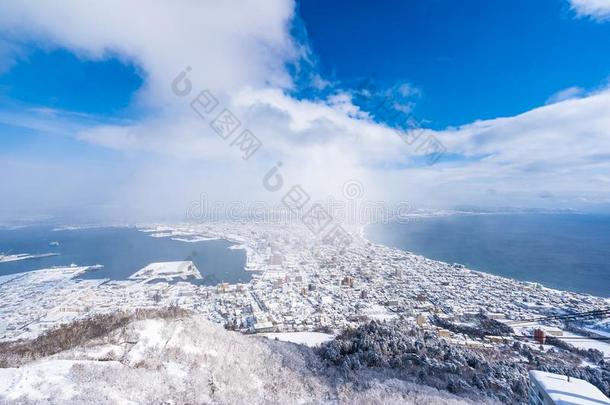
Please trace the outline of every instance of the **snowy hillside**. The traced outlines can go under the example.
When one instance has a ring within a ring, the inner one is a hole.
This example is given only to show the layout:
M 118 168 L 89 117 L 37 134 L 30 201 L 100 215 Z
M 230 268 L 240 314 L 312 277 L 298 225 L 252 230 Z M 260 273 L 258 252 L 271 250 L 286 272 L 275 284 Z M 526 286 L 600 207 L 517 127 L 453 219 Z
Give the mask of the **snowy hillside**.
M 373 403 L 452 404 L 467 403 L 462 399 L 434 389 L 393 379 L 381 381 L 372 378 L 365 385 L 340 378 L 320 362 L 319 358 L 309 347 L 230 332 L 209 323 L 202 318 L 188 315 L 176 318 L 160 318 L 131 321 L 76 346 L 41 358 L 30 353 L 19 358 L 3 359 L 5 368 L 0 368 L 0 403 L 63 403 L 67 402 L 88 403 L 334 403 Z M 87 329 L 87 333 L 100 330 L 96 327 Z M 37 360 L 23 360 L 28 356 Z

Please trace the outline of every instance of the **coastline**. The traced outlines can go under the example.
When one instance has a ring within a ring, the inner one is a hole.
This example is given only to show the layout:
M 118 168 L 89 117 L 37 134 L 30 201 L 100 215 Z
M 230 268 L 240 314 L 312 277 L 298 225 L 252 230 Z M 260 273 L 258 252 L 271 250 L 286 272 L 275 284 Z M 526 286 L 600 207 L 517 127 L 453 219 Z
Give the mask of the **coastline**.
M 521 235 L 514 235 L 515 239 L 502 238 L 486 240 L 481 249 L 469 239 L 469 244 L 459 238 L 465 232 L 457 228 L 473 221 L 455 223 L 457 237 L 450 238 L 440 238 L 434 246 L 426 244 L 426 239 L 434 239 L 441 228 L 444 232 L 450 232 L 453 226 L 452 221 L 445 221 L 445 217 L 434 216 L 428 218 L 442 218 L 442 220 L 422 225 L 419 221 L 416 228 L 408 228 L 408 224 L 399 222 L 381 223 L 370 223 L 362 226 L 358 233 L 367 241 L 398 249 L 446 264 L 460 264 L 472 271 L 510 279 L 524 283 L 536 284 L 548 289 L 570 292 L 604 298 L 610 298 L 610 285 L 603 280 L 609 278 L 602 268 L 607 268 L 606 262 L 600 263 L 601 268 L 597 271 L 601 280 L 596 283 L 590 281 L 593 256 L 598 261 L 603 261 L 604 257 L 594 256 L 571 248 L 563 251 L 559 249 L 530 252 L 529 245 L 522 246 L 518 245 L 526 243 L 516 238 Z M 583 261 L 578 263 L 579 276 L 574 278 L 574 266 L 578 264 L 567 261 L 554 262 L 563 259 L 567 253 L 572 261 Z M 518 246 L 514 248 L 501 243 L 501 240 L 516 241 Z M 472 215 L 458 215 L 455 217 L 490 216 L 486 213 Z M 587 218 L 584 213 L 567 213 L 571 215 L 577 215 L 581 218 Z M 527 218 L 530 213 L 519 213 L 519 219 Z M 377 226 L 377 235 L 373 234 L 372 226 Z M 598 242 L 595 246 L 598 251 L 603 249 Z M 497 242 L 493 249 L 488 248 L 493 242 Z M 504 218 L 513 213 L 501 213 Z M 565 277 L 559 276 L 560 272 L 567 272 Z M 550 211 L 548 218 L 552 215 L 561 215 Z M 559 237 L 556 233 L 548 238 Z M 382 234 L 386 229 L 390 233 Z M 550 243 L 543 243 L 543 248 Z
M 454 266 L 455 264 L 459 264 L 463 269 L 480 275 L 484 277 L 496 278 L 510 281 L 518 283 L 525 287 L 529 287 L 538 288 L 558 293 L 566 293 L 583 295 L 606 300 L 609 306 L 610 304 L 610 297 L 605 297 L 592 294 L 568 290 L 565 290 L 546 286 L 539 282 L 521 280 L 488 272 L 485 271 L 472 269 L 458 263 L 449 263 L 440 260 L 432 259 L 423 255 L 412 252 L 407 250 L 376 243 L 366 239 L 369 242 L 373 245 L 380 247 L 394 249 L 410 254 L 428 261 L 434 262 L 448 266 Z

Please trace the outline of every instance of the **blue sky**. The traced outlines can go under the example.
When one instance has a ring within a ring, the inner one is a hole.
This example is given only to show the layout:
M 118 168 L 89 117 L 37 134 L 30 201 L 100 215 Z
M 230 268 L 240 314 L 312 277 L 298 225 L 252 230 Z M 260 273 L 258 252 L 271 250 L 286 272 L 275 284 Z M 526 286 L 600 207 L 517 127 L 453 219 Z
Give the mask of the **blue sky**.
M 392 0 L 376 2 L 358 0 L 346 2 L 300 1 L 299 10 L 305 24 L 313 52 L 318 58 L 321 72 L 327 78 L 349 84 L 363 77 L 372 76 L 385 86 L 391 86 L 398 82 L 409 82 L 423 93 L 417 100 L 415 113 L 430 121 L 435 128 L 465 124 L 475 120 L 516 115 L 541 105 L 554 93 L 573 86 L 589 89 L 601 86 L 608 80 L 610 69 L 610 24 L 600 24 L 588 18 L 575 18 L 567 2 L 558 0 L 523 1 L 475 0 L 462 2 L 448 1 L 410 1 Z
M 358 0 L 347 3 L 311 0 L 298 2 L 298 11 L 320 74 L 340 88 L 354 87 L 369 77 L 382 87 L 390 87 L 400 83 L 410 83 L 420 94 L 412 96 L 414 114 L 436 129 L 465 124 L 476 120 L 516 115 L 542 105 L 555 93 L 570 87 L 593 89 L 603 85 L 610 77 L 610 24 L 601 24 L 589 18 L 575 18 L 567 2 L 559 0 L 524 1 L 474 0 L 465 2 L 431 1 L 426 2 L 391 0 L 380 2 Z M 0 75 L 0 87 L 5 103 L 9 101 L 99 115 L 103 117 L 127 117 L 141 113 L 132 104 L 134 93 L 143 85 L 143 74 L 133 62 L 111 55 L 101 60 L 86 60 L 65 49 L 45 49 L 34 43 L 28 45 L 13 67 Z
M 99 114 L 105 116 L 118 116 L 129 106 L 133 95 L 143 83 L 143 81 L 134 65 L 112 57 L 102 61 L 83 60 L 65 49 L 45 50 L 33 44 L 24 49 L 25 57 L 19 59 L 13 67 L 0 76 L 0 84 L 4 97 L 27 104 L 78 112 Z
M 232 199 L 247 189 L 257 196 L 258 179 L 245 179 L 267 169 L 268 161 L 260 159 L 246 170 L 234 162 L 225 144 L 200 136 L 210 128 L 197 126 L 187 105 L 169 92 L 171 80 L 187 65 L 193 67 L 192 79 L 200 88 L 209 88 L 266 141 L 267 155 L 290 162 L 284 166 L 298 179 L 325 194 L 341 188 L 342 182 L 357 177 L 382 199 L 413 199 L 421 208 L 463 204 L 561 207 L 610 206 L 610 195 L 602 190 L 610 185 L 608 135 L 603 131 L 610 73 L 610 6 L 596 0 L 502 1 L 498 0 L 345 2 L 273 0 L 263 3 L 182 2 L 150 5 L 136 1 L 93 4 L 89 7 L 64 1 L 55 7 L 41 7 L 34 1 L 8 1 L 0 6 L 0 155 L 13 193 L 20 194 L 18 176 L 28 177 L 24 188 L 45 187 L 47 168 L 66 174 L 62 188 L 74 205 L 86 194 L 92 204 L 117 205 L 129 190 L 157 190 L 192 199 L 191 188 L 200 187 L 200 178 L 187 179 L 181 168 L 200 167 L 210 189 L 229 183 Z M 415 118 L 429 135 L 440 141 L 447 150 L 441 162 L 430 167 L 419 145 L 405 145 L 388 130 L 396 124 L 372 108 L 388 97 L 394 110 Z M 179 192 L 158 181 L 171 172 L 183 178 Z M 372 96 L 362 97 L 361 83 L 368 79 L 375 87 Z M 104 189 L 83 191 L 87 178 L 106 185 Z M 55 200 L 44 198 L 49 207 L 66 204 L 53 192 Z M 73 172 L 82 174 L 78 184 L 70 181 Z M 167 167 L 165 174 L 158 173 L 159 161 Z M 227 166 L 236 173 L 227 181 Z M 180 200 L 177 210 L 189 204 Z

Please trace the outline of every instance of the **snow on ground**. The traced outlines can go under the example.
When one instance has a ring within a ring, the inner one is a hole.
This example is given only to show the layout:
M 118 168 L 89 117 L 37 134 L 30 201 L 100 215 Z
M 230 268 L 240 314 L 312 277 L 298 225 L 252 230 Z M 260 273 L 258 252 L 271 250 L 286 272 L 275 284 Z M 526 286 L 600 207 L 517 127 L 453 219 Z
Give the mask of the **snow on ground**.
M 595 329 L 593 328 L 583 328 L 587 331 L 603 337 L 608 338 L 610 339 L 610 333 L 600 329 L 600 328 Z M 601 325 L 602 323 L 603 322 L 598 323 Z
M 333 339 L 334 337 L 333 335 L 324 333 L 316 332 L 287 332 L 285 333 L 267 333 L 256 335 L 254 336 L 264 336 L 270 339 L 276 339 L 280 341 L 293 343 L 300 344 L 310 347 L 315 347 L 320 345 L 323 343 Z
M 55 360 L 32 363 L 22 368 L 14 368 L 0 369 L 0 392 L 7 393 L 6 398 L 10 400 L 15 400 L 23 396 L 27 397 L 34 400 L 45 400 L 52 396 L 58 399 L 67 400 L 71 398 L 75 392 L 74 384 L 70 380 L 68 376 L 72 367 L 77 362 L 66 360 Z
M 158 233 L 152 233 L 148 235 L 151 237 L 158 238 L 162 238 L 169 237 L 173 236 L 173 232 L 160 232 Z
M 448 393 L 424 386 L 393 379 L 372 379 L 366 387 L 357 387 L 349 382 L 335 381 L 334 376 L 321 373 L 317 362 L 321 360 L 309 348 L 265 339 L 254 339 L 211 324 L 200 315 L 168 320 L 146 320 L 133 322 L 85 345 L 28 363 L 18 368 L 0 369 L 0 403 L 71 403 L 92 404 L 189 403 L 193 404 L 216 403 L 232 404 L 237 403 L 262 404 L 272 403 L 403 404 L 465 404 L 472 403 Z M 308 343 L 321 338 L 325 334 L 291 334 Z
M 563 330 L 560 339 L 578 348 L 587 350 L 588 349 L 596 349 L 604 353 L 604 357 L 610 357 L 610 343 L 604 341 L 593 339 L 588 339 L 584 336 Z M 537 322 L 529 322 L 512 326 L 517 335 L 521 335 L 532 336 L 535 328 L 547 329 L 548 327 Z M 603 332 L 596 330 L 590 330 L 592 332 L 603 335 Z M 553 346 L 545 345 L 543 346 L 550 348 Z
M 389 320 L 393 319 L 397 317 L 397 315 L 388 310 L 386 307 L 376 304 L 373 304 L 362 312 L 367 315 L 369 319 L 374 320 L 382 321 Z
M 586 339 L 585 337 L 569 332 L 564 331 L 563 334 L 562 340 L 578 348 L 585 349 L 596 349 L 604 353 L 604 357 L 610 357 L 610 344 L 604 341 L 593 339 Z
M 136 344 L 130 350 L 127 357 L 130 364 L 136 364 L 139 362 L 144 360 L 147 350 L 155 350 L 159 351 L 163 349 L 168 340 L 168 339 L 162 336 L 164 323 L 162 320 L 156 320 L 152 319 L 148 320 L 142 321 L 139 331 L 139 337 Z
M 34 259 L 49 257 L 53 256 L 57 256 L 60 254 L 58 253 L 31 254 L 24 253 L 22 254 L 18 254 L 6 255 L 0 254 L 0 263 L 7 262 L 19 261 L 23 260 Z
M 172 240 L 177 241 L 189 243 L 201 242 L 206 241 L 219 240 L 219 238 L 215 237 L 194 236 L 189 238 L 177 237 L 171 238 Z
M 159 278 L 170 279 L 181 277 L 183 278 L 193 276 L 198 279 L 201 279 L 202 277 L 199 271 L 192 261 L 169 261 L 167 262 L 161 262 L 151 263 L 133 274 L 128 278 L 134 280 L 151 280 Z

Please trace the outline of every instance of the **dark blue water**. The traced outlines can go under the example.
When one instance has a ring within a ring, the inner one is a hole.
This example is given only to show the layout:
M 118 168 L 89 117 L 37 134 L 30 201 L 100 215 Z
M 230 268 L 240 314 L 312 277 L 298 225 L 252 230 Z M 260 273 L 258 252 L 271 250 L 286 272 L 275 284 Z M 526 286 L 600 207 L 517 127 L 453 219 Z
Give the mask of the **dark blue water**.
M 373 242 L 406 250 L 437 260 L 452 263 L 457 262 L 473 269 L 524 281 L 539 282 L 548 287 L 571 291 L 588 293 L 604 297 L 610 297 L 610 216 L 569 214 L 508 214 L 504 215 L 480 215 L 425 218 L 414 222 L 370 225 L 366 231 L 367 237 Z
M 245 251 L 227 249 L 232 245 L 229 241 L 219 240 L 196 242 L 185 242 L 175 241 L 168 238 L 154 238 L 133 228 L 102 228 L 54 231 L 49 227 L 29 227 L 15 230 L 0 230 L 0 252 L 15 254 L 22 253 L 35 254 L 55 252 L 61 255 L 52 257 L 0 263 L 0 275 L 10 274 L 58 266 L 103 264 L 102 269 L 87 273 L 82 277 L 89 278 L 110 278 L 116 280 L 125 279 L 138 270 L 152 262 L 167 261 L 192 260 L 198 268 L 204 278 L 202 283 L 212 285 L 224 281 L 233 283 L 250 281 L 250 274 L 244 270 L 245 260 Z M 60 243 L 58 247 L 48 246 L 54 240 Z

